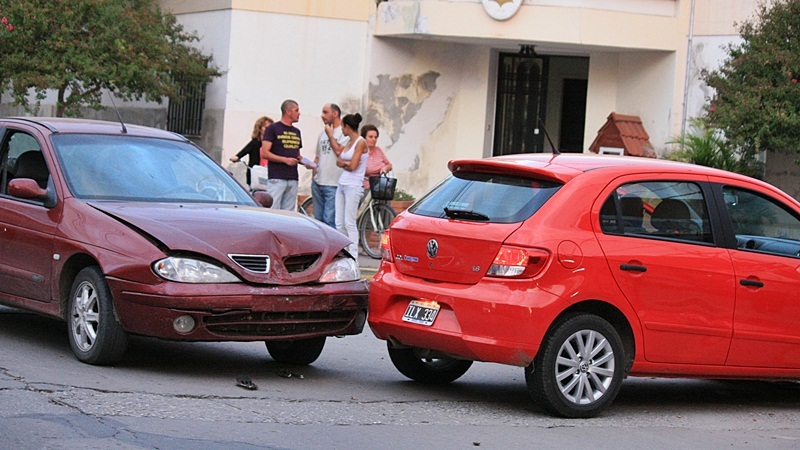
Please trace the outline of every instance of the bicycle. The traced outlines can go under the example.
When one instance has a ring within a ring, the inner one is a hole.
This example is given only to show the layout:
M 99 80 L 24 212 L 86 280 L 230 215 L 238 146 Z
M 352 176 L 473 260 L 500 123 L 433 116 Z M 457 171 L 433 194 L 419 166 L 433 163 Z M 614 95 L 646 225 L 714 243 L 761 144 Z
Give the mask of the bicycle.
M 374 259 L 381 259 L 381 243 L 383 235 L 388 229 L 391 223 L 397 215 L 393 208 L 389 207 L 388 201 L 380 200 L 374 200 L 368 191 L 359 209 L 357 217 L 357 227 L 359 235 L 359 243 L 367 255 Z M 313 210 L 313 202 L 312 197 L 309 197 L 299 204 L 297 211 L 310 217 L 314 217 Z
M 375 200 L 368 192 L 369 199 L 364 202 L 359 212 L 357 220 L 357 226 L 360 244 L 367 255 L 374 259 L 381 259 L 381 250 L 382 238 L 397 214 L 389 204 L 388 200 Z
M 314 217 L 313 200 L 311 196 L 308 196 L 302 203 L 298 203 L 297 212 L 313 218 Z

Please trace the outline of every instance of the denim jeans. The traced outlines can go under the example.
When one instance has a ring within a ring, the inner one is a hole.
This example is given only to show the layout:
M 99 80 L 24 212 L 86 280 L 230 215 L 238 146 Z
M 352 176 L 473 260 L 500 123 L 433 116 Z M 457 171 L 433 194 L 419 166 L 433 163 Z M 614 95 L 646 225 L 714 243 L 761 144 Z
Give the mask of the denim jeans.
M 350 238 L 351 242 L 347 249 L 354 258 L 358 258 L 358 242 L 357 217 L 359 205 L 364 191 L 361 186 L 347 186 L 339 185 L 336 190 L 335 205 L 335 217 L 336 229 Z
M 298 180 L 293 180 L 277 179 L 269 178 L 267 186 L 267 193 L 271 195 L 273 199 L 272 209 L 277 209 L 294 211 L 296 208 L 298 185 Z
M 314 214 L 316 219 L 334 228 L 336 227 L 335 218 L 335 201 L 337 186 L 320 185 L 312 181 L 311 189 Z

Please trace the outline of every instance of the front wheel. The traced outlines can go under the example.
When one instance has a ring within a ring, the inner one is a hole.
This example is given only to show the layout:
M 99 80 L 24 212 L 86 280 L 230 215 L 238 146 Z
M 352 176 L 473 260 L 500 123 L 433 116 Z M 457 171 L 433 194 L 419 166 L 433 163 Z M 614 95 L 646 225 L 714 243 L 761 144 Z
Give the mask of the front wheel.
M 547 335 L 532 365 L 524 370 L 528 388 L 534 400 L 550 413 L 565 417 L 578 418 L 594 417 L 603 411 L 614 399 L 619 391 L 624 375 L 624 349 L 618 332 L 603 318 L 590 314 L 576 314 L 560 320 Z
M 298 212 L 305 215 L 314 218 L 313 199 L 310 195 L 309 197 L 305 199 L 302 203 L 298 205 Z
M 102 273 L 98 267 L 87 267 L 80 271 L 74 281 L 70 291 L 68 315 L 68 330 L 70 345 L 78 360 L 88 364 L 99 365 L 109 365 L 118 362 L 127 348 L 128 336 L 116 319 L 110 291 Z
M 471 366 L 473 361 L 456 359 L 443 356 L 432 357 L 425 354 L 424 350 L 413 348 L 393 348 L 388 345 L 388 350 L 391 361 L 402 374 L 409 378 L 423 383 L 440 385 L 452 382 L 464 375 Z
M 396 216 L 396 212 L 392 208 L 385 204 L 380 203 L 372 205 L 371 210 L 368 206 L 359 219 L 357 226 L 361 245 L 367 255 L 374 259 L 381 259 L 381 243 L 383 235 L 389 228 L 390 225 Z
M 265 341 L 266 347 L 271 357 L 277 362 L 295 365 L 308 365 L 317 360 L 321 353 L 325 344 L 326 336 L 314 338 L 294 340 L 272 341 Z

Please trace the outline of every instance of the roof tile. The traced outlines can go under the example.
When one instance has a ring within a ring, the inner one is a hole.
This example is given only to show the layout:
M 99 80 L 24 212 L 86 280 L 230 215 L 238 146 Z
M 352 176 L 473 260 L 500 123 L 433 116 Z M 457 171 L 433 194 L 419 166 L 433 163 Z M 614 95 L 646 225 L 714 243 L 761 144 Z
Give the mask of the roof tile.
M 657 157 L 652 145 L 649 140 L 649 136 L 645 129 L 639 116 L 618 114 L 613 111 L 608 117 L 607 121 L 600 129 L 597 136 L 589 148 L 592 152 L 598 153 L 601 147 L 605 147 L 624 148 L 624 155 L 639 156 L 653 158 Z

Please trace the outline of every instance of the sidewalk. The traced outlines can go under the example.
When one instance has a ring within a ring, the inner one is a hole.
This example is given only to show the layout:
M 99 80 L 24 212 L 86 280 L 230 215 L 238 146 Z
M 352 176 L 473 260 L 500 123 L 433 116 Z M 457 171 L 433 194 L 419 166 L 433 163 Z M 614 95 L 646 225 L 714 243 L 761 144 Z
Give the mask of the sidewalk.
M 359 266 L 363 277 L 369 280 L 377 271 L 380 264 L 380 259 L 374 259 L 370 257 L 360 253 L 358 257 Z

